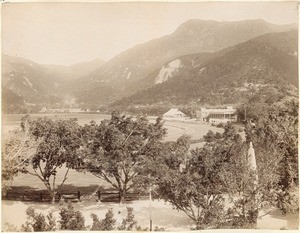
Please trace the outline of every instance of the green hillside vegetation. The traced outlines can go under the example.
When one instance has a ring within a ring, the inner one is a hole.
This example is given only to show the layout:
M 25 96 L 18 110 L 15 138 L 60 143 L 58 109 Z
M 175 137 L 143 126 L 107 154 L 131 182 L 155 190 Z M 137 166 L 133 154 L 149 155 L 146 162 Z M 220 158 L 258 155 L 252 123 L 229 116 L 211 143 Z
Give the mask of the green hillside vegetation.
M 174 77 L 165 82 L 114 103 L 112 106 L 117 107 L 126 107 L 131 105 L 164 104 L 171 104 L 175 105 L 196 103 L 202 105 L 238 104 L 243 102 L 249 98 L 258 91 L 264 88 L 272 86 L 275 88 L 291 84 L 298 87 L 298 75 L 297 54 L 293 53 L 297 50 L 297 31 L 291 31 L 289 32 L 268 34 L 227 49 L 224 55 L 224 51 L 215 54 L 213 58 L 203 63 L 195 61 L 196 55 L 182 57 L 184 65 Z

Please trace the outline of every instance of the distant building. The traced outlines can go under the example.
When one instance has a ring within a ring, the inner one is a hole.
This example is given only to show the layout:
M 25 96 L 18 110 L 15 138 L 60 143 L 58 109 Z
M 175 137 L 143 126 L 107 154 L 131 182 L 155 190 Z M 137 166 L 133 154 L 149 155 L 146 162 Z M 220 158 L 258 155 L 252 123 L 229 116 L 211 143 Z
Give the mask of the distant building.
M 233 122 L 237 122 L 237 118 L 236 111 L 237 110 L 230 106 L 229 107 L 223 108 L 201 108 L 200 111 L 197 112 L 197 118 L 202 121 L 212 123 L 222 123 Z
M 79 108 L 77 109 L 69 109 L 69 112 L 72 113 L 79 113 L 83 111 Z
M 179 110 L 177 109 L 170 109 L 169 111 L 164 114 L 163 113 L 163 117 L 170 118 L 184 118 L 188 116 Z
M 55 109 L 43 107 L 40 111 L 42 113 L 77 113 L 84 112 L 80 109 L 76 109 L 64 108 L 59 108 Z

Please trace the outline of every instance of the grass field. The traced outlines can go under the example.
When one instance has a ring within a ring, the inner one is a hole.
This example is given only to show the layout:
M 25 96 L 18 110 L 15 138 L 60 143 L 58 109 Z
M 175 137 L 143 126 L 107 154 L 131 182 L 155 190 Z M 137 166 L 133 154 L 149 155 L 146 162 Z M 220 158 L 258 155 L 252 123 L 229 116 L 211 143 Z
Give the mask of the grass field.
M 192 136 L 192 139 L 198 139 L 202 138 L 210 130 L 217 132 L 223 132 L 223 129 L 221 128 L 214 127 L 208 124 L 193 120 L 176 120 L 165 120 L 165 126 L 168 131 L 168 133 L 165 139 L 167 141 L 175 141 L 179 137 L 184 134 Z M 100 185 L 106 187 L 110 187 L 107 183 L 89 173 L 80 173 L 71 169 L 69 172 L 67 181 L 64 183 L 67 185 L 79 186 L 83 186 Z M 106 119 L 110 117 L 109 115 L 97 114 L 60 114 L 56 115 L 54 114 L 50 115 L 38 114 L 32 117 L 46 116 L 54 118 L 64 118 L 77 117 L 80 124 L 88 123 L 89 121 L 94 120 L 98 122 L 101 120 Z M 26 174 L 19 174 L 14 180 L 12 184 L 14 186 L 27 186 L 32 187 L 38 189 L 43 189 L 45 188 L 41 181 L 36 177 Z M 6 127 L 6 130 L 10 130 L 14 128 L 19 127 L 22 115 L 7 115 L 3 117 L 3 127 Z M 61 168 L 58 172 L 56 180 L 57 184 L 63 179 L 65 172 L 65 168 Z M 191 148 L 202 146 L 203 143 L 197 143 L 199 144 L 192 145 Z M 149 121 L 153 121 L 156 119 L 152 116 Z

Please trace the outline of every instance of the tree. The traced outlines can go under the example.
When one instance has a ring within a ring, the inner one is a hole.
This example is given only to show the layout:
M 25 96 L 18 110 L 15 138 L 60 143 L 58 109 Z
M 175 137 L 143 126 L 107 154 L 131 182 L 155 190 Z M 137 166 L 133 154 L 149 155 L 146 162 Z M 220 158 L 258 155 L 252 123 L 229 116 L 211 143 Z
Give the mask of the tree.
M 224 134 L 209 132 L 204 138 L 207 144 L 202 148 L 197 148 L 189 153 L 189 137 L 185 136 L 180 137 L 176 142 L 169 142 L 165 143 L 161 158 L 155 164 L 151 166 L 153 169 L 153 173 L 156 177 L 157 193 L 164 199 L 169 202 L 177 209 L 182 211 L 195 222 L 196 229 L 215 228 L 222 227 L 226 220 L 226 215 L 223 196 L 224 188 L 221 174 L 223 165 L 230 157 L 233 152 L 233 144 L 237 141 L 241 140 L 240 136 L 234 133 L 234 129 L 232 125 L 226 125 Z
M 161 118 L 157 118 L 156 123 L 151 123 L 144 117 L 138 116 L 135 120 L 131 117 L 122 116 L 118 113 L 114 112 L 110 120 L 104 120 L 98 125 L 94 122 L 82 128 L 82 135 L 85 140 L 84 144 L 85 166 L 79 170 L 85 170 L 106 181 L 119 191 L 120 203 L 125 201 L 126 194 L 135 184 L 134 179 L 138 176 L 142 174 L 148 157 L 154 157 L 158 154 L 157 149 L 167 131 L 163 127 L 163 122 Z
M 186 114 L 188 117 L 192 118 L 196 118 L 197 116 L 197 107 L 189 106 L 187 107 L 181 107 L 179 110 Z
M 55 203 L 55 196 L 67 179 L 69 169 L 74 169 L 83 163 L 79 152 L 80 150 L 81 140 L 78 122 L 76 119 L 62 120 L 53 120 L 46 118 L 39 118 L 34 120 L 30 119 L 27 119 L 32 137 L 39 142 L 38 148 L 32 157 L 26 159 L 26 165 L 23 169 L 23 172 L 34 176 L 40 179 L 47 189 L 51 197 L 52 203 Z M 56 184 L 56 176 L 59 169 L 65 172 L 63 179 L 59 185 Z
M 13 179 L 18 173 L 18 172 L 22 170 L 27 161 L 33 156 L 39 146 L 40 140 L 34 140 L 30 132 L 29 126 L 27 121 L 25 120 L 22 128 L 17 130 L 11 131 L 6 135 L 4 136 L 4 140 L 2 148 L 2 192 L 4 196 L 10 188 L 11 183 Z
M 258 168 L 257 172 L 259 179 L 258 183 L 253 182 L 257 174 L 250 169 L 247 158 L 248 142 L 244 142 L 239 134 L 237 134 L 232 124 L 227 124 L 224 128 L 224 134 L 209 132 L 204 138 L 206 142 L 203 148 L 197 148 L 191 151 L 191 155 L 186 157 L 188 157 L 186 168 L 181 173 L 179 170 L 180 156 L 175 156 L 171 159 L 178 162 L 170 162 L 170 155 L 166 156 L 165 162 L 160 162 L 166 166 L 156 167 L 162 169 L 164 175 L 158 179 L 158 192 L 165 200 L 170 202 L 176 208 L 182 211 L 194 221 L 197 229 L 212 228 L 235 228 L 256 227 L 259 211 L 264 207 L 270 207 L 275 206 L 277 199 L 276 191 L 279 174 L 277 164 L 280 158 L 272 157 L 273 153 L 272 149 L 265 148 L 261 149 L 257 149 L 257 160 Z M 231 207 L 225 206 L 225 200 Z M 181 150 L 182 154 L 187 151 Z
M 157 191 L 162 198 L 172 204 L 177 209 L 184 212 L 185 214 L 195 222 L 196 229 L 217 228 L 221 225 L 225 218 L 224 207 L 224 201 L 221 194 L 222 186 L 219 180 L 218 170 L 214 168 L 217 164 L 218 160 L 212 157 L 211 153 L 206 149 L 201 149 L 197 149 L 192 151 L 185 168 L 180 173 L 180 165 L 183 161 L 183 157 L 187 157 L 187 150 L 177 150 L 177 152 L 182 153 L 181 156 L 174 156 L 174 153 L 168 154 L 165 158 L 163 165 L 165 165 L 160 167 L 161 171 L 164 175 L 157 179 Z M 181 147 L 179 141 L 176 142 L 179 149 Z
M 228 202 L 233 206 L 228 211 L 228 216 L 227 217 L 229 225 L 233 228 L 257 228 L 257 219 L 260 218 L 259 213 L 263 208 L 270 211 L 275 207 L 277 198 L 276 194 L 278 177 L 278 165 L 279 159 L 273 156 L 272 150 L 262 150 L 254 144 L 257 167 L 256 171 L 251 170 L 249 165 L 247 152 L 249 147 L 248 142 L 240 142 L 234 146 L 234 151 L 227 162 L 223 165 L 221 174 L 223 178 L 223 182 L 226 192 Z
M 284 213 L 295 210 L 298 205 L 296 197 L 297 195 L 294 191 L 298 178 L 298 103 L 298 99 L 288 97 L 265 108 L 265 115 L 260 117 L 255 123 L 255 126 L 248 124 L 246 126 L 247 141 L 252 141 L 254 145 L 256 145 L 258 156 L 261 154 L 271 154 L 270 157 L 271 161 L 276 159 L 277 164 L 273 164 L 278 176 L 278 185 L 277 189 L 278 193 L 278 205 Z

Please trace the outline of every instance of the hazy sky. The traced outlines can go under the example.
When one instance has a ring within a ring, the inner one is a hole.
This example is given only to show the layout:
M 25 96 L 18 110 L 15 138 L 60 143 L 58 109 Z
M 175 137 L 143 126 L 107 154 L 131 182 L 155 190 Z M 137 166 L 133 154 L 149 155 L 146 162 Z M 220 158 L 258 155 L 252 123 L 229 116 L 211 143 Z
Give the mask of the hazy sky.
M 249 19 L 263 19 L 271 23 L 280 24 L 297 23 L 297 2 L 267 3 L 142 3 L 18 3 L 2 5 L 2 53 L 27 58 L 42 64 L 55 64 L 68 65 L 97 58 L 108 60 L 119 53 L 133 46 L 164 35 L 172 33 L 180 24 L 190 19 L 207 19 L 221 21 L 233 21 Z

